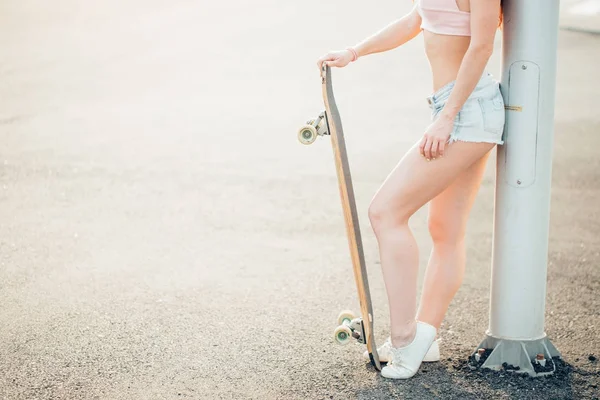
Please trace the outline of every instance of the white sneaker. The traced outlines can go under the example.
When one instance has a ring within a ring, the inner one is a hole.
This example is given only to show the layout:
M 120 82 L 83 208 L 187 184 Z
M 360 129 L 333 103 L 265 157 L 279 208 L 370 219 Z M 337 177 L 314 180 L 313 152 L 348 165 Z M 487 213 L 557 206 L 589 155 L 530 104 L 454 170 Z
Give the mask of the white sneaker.
M 440 360 L 440 354 L 439 343 L 441 339 L 438 339 L 433 341 L 422 362 L 436 362 Z M 377 352 L 378 353 L 380 362 L 388 362 L 392 359 L 391 352 L 391 348 L 392 348 L 389 336 L 386 341 L 382 345 L 378 347 Z M 371 360 L 370 359 L 368 351 L 363 352 L 363 358 L 367 361 Z
M 391 359 L 386 366 L 382 369 L 381 374 L 383 377 L 393 379 L 407 379 L 415 375 L 419 368 L 426 354 L 434 341 L 437 331 L 435 327 L 421 321 L 417 321 L 416 335 L 413 341 L 407 346 L 399 348 L 390 347 Z

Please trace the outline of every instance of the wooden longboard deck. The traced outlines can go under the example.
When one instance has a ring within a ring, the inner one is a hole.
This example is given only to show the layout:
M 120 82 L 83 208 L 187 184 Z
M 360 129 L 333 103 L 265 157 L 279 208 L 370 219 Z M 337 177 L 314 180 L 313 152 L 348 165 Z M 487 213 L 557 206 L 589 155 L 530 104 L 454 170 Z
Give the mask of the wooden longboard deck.
M 372 363 L 379 371 L 381 367 L 374 338 L 373 327 L 373 313 L 367 273 L 353 187 L 340 116 L 334 97 L 330 66 L 323 66 L 321 73 L 322 81 L 322 92 L 326 110 L 325 115 L 331 138 L 338 180 L 343 211 L 349 244 L 351 257 L 365 333 L 366 344 Z

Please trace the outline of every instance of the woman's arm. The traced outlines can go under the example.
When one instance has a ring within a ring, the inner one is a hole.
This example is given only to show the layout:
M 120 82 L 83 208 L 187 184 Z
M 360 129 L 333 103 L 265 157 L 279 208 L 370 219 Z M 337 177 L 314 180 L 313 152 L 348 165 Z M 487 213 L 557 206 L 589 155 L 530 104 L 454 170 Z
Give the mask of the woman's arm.
M 387 51 L 398 47 L 412 39 L 420 33 L 421 18 L 417 10 L 415 5 L 411 11 L 403 17 L 391 23 L 376 33 L 359 43 L 350 50 L 336 51 L 328 53 L 320 58 L 317 63 L 320 69 L 323 62 L 327 62 L 328 66 L 339 67 L 343 67 L 357 58 L 365 55 Z
M 443 110 L 439 117 L 453 121 L 456 116 L 476 86 L 481 77 L 493 50 L 494 37 L 498 26 L 498 22 L 500 5 L 500 0 L 471 0 L 471 42 L 460 66 L 455 84 Z
M 416 3 L 412 10 L 407 14 L 401 18 L 391 23 L 373 35 L 354 46 L 354 49 L 357 53 L 359 57 L 371 54 L 392 50 L 404 44 L 417 36 L 420 32 L 421 18 L 417 10 Z

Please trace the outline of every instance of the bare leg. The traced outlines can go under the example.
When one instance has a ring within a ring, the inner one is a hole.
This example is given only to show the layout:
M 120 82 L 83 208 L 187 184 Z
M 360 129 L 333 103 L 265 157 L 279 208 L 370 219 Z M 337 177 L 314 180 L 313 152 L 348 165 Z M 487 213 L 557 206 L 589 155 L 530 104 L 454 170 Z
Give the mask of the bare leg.
M 408 225 L 409 218 L 424 205 L 443 191 L 474 163 L 489 152 L 495 145 L 490 143 L 472 143 L 459 141 L 448 146 L 445 156 L 429 162 L 419 154 L 418 144 L 414 145 L 407 153 L 388 177 L 375 196 L 369 209 L 369 217 L 378 241 L 383 273 L 390 307 L 392 345 L 397 348 L 408 344 L 414 339 L 416 328 L 416 288 L 418 268 L 418 251 L 416 243 Z
M 451 301 L 462 283 L 466 261 L 464 241 L 469 213 L 474 202 L 484 174 L 489 153 L 473 164 L 465 171 L 446 189 L 430 202 L 429 215 L 429 229 L 433 242 L 433 247 L 426 272 L 417 320 L 429 323 L 439 329 Z

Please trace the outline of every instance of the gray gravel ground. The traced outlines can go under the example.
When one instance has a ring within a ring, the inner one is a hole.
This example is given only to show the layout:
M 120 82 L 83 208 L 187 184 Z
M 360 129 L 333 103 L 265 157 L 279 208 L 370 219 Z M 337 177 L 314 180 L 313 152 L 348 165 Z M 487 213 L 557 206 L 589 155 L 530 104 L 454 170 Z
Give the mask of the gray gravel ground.
M 406 382 L 387 382 L 362 361 L 360 345 L 335 346 L 331 337 L 339 310 L 358 307 L 329 145 L 326 140 L 306 148 L 296 142 L 296 129 L 322 108 L 315 58 L 330 48 L 344 48 L 408 10 L 410 2 L 315 1 L 283 2 L 274 0 L 214 2 L 139 0 L 106 0 L 101 2 L 14 0 L 0 3 L 0 399 L 492 399 L 591 399 L 600 397 L 600 321 L 600 268 L 600 115 L 598 111 L 600 37 L 566 31 L 560 33 L 546 331 L 567 362 L 554 377 L 538 379 L 469 371 L 465 360 L 484 335 L 488 320 L 494 156 L 490 161 L 468 230 L 468 270 L 442 328 L 442 362 L 425 366 L 415 378 Z M 430 90 L 429 71 L 419 39 L 396 52 L 368 57 L 333 76 L 347 137 L 371 278 L 378 340 L 388 335 L 388 311 L 379 266 L 375 239 L 367 224 L 366 210 L 373 192 L 427 124 L 429 110 L 423 98 Z M 412 221 L 425 260 L 431 246 L 422 209 Z M 500 53 L 496 51 L 489 69 L 498 74 Z

